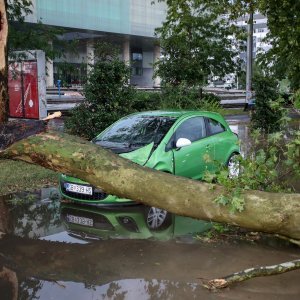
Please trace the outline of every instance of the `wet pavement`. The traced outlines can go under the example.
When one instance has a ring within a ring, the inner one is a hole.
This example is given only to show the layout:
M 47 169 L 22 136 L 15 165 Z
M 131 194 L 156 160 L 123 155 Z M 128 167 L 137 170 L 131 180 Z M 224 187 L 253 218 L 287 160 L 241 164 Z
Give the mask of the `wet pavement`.
M 269 239 L 253 241 L 225 240 L 220 239 L 214 242 L 202 242 L 208 235 L 205 231 L 212 227 L 210 223 L 180 216 L 169 215 L 165 223 L 152 229 L 147 217 L 148 209 L 140 204 L 128 207 L 108 208 L 81 206 L 60 202 L 58 191 L 54 188 L 48 188 L 34 193 L 23 193 L 1 198 L 1 215 L 2 213 L 0 228 L 5 228 L 7 233 L 0 238 L 0 270 L 4 267 L 15 275 L 18 299 L 265 299 L 299 299 L 300 291 L 299 281 L 300 271 L 298 270 L 278 276 L 253 279 L 217 293 L 208 292 L 202 285 L 202 280 L 215 278 L 251 267 L 274 264 L 299 258 L 299 247 Z M 0 299 L 10 299 L 12 286 L 4 282 L 0 287 Z

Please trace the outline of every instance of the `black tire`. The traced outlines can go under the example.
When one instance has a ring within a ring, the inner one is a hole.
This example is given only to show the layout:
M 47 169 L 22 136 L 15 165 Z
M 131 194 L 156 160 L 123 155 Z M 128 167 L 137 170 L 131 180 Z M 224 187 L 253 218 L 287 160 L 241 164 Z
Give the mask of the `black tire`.
M 230 157 L 227 162 L 228 173 L 228 177 L 230 178 L 234 178 L 239 176 L 240 171 L 240 167 L 238 158 L 240 155 L 236 153 L 233 153 Z

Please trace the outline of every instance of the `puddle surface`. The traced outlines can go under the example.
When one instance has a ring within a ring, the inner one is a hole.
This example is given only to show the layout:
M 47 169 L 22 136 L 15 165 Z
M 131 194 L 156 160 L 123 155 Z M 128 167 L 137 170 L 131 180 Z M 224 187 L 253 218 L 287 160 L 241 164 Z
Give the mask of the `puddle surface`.
M 5 282 L 0 285 L 1 299 L 10 299 L 15 289 L 19 299 L 233 299 L 299 299 L 300 291 L 299 280 L 300 272 L 296 271 L 279 276 L 252 280 L 218 293 L 210 293 L 201 286 L 202 278 L 211 279 L 250 267 L 273 264 L 299 258 L 299 249 L 293 246 L 259 243 L 226 242 L 204 243 L 196 237 L 210 227 L 210 223 L 172 215 L 168 217 L 167 222 L 159 228 L 150 228 L 147 222 L 147 208 L 141 205 L 119 208 L 102 208 L 61 204 L 57 196 L 57 191 L 53 188 L 42 190 L 33 194 L 19 194 L 1 201 L 2 221 L 1 228 L 6 228 L 7 232 L 0 240 L 0 268 L 5 267 L 15 280 L 15 285 Z

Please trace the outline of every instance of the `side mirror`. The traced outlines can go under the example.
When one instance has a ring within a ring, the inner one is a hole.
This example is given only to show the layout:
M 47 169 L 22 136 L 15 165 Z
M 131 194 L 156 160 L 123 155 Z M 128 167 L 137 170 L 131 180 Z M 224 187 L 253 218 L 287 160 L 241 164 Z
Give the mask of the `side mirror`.
M 180 148 L 191 145 L 192 142 L 188 139 L 186 138 L 179 138 L 176 143 L 176 148 Z

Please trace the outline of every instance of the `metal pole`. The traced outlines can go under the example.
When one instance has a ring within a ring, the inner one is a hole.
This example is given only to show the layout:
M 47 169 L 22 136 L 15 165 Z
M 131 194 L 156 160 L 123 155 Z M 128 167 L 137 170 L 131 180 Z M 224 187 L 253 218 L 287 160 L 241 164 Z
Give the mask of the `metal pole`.
M 25 118 L 25 103 L 24 86 L 24 77 L 23 66 L 23 62 L 19 63 L 21 64 L 21 74 L 20 72 L 21 80 L 21 96 L 22 112 L 22 117 Z
M 248 24 L 248 28 L 247 47 L 247 59 L 246 66 L 247 64 L 246 75 L 246 100 L 245 107 L 247 107 L 251 98 L 252 98 L 252 77 L 253 57 L 253 12 L 250 12 L 249 17 Z

